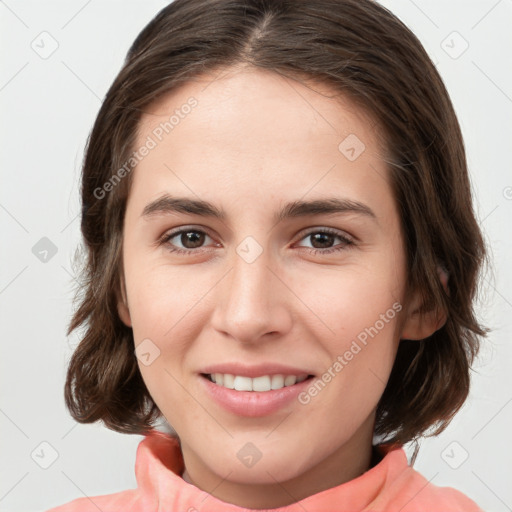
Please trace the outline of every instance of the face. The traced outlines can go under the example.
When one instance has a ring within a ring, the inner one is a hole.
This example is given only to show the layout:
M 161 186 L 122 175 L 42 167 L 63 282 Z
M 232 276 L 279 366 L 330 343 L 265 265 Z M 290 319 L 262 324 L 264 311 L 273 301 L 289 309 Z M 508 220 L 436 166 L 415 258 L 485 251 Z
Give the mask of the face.
M 267 71 L 230 68 L 219 77 L 206 76 L 182 86 L 147 109 L 140 122 L 136 147 L 144 156 L 135 168 L 124 223 L 123 257 L 125 289 L 118 311 L 124 322 L 132 327 L 140 370 L 147 388 L 163 415 L 180 436 L 188 480 L 222 500 L 253 508 L 282 506 L 353 478 L 368 469 L 376 407 L 389 377 L 400 338 L 422 337 L 430 326 L 414 315 L 415 301 L 406 303 L 406 263 L 399 216 L 379 146 L 375 124 L 348 100 L 335 97 L 319 84 L 313 89 Z

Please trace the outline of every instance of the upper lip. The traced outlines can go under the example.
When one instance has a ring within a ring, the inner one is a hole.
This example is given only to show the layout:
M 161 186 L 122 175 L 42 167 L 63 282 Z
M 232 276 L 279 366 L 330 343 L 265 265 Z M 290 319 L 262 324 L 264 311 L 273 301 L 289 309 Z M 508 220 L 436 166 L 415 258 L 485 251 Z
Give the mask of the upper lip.
M 220 373 L 221 374 L 229 374 L 254 378 L 265 375 L 273 375 L 280 374 L 285 376 L 290 375 L 300 376 L 305 375 L 312 375 L 312 372 L 302 368 L 288 366 L 276 363 L 263 363 L 256 365 L 246 365 L 239 363 L 231 362 L 233 363 L 227 363 L 211 365 L 202 368 L 199 373 L 210 374 Z

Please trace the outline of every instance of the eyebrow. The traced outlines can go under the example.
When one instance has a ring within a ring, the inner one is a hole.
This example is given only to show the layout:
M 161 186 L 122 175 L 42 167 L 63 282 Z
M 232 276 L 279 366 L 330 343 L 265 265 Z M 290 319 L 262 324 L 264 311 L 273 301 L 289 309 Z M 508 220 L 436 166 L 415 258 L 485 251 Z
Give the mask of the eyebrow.
M 276 224 L 286 219 L 325 214 L 340 214 L 353 213 L 365 216 L 377 220 L 376 216 L 370 207 L 360 202 L 344 198 L 331 197 L 306 201 L 298 200 L 285 204 L 283 208 L 275 214 L 273 220 Z M 176 197 L 166 194 L 146 205 L 140 217 L 146 218 L 175 213 L 182 213 L 225 220 L 227 216 L 225 211 L 207 201 L 184 197 Z

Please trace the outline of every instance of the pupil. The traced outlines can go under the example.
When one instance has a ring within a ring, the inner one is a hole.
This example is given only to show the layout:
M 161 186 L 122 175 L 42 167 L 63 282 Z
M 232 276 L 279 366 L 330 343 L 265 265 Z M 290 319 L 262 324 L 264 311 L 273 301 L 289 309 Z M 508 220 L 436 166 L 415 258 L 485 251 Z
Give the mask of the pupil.
M 182 234 L 181 239 L 182 244 L 186 247 L 189 248 L 195 248 L 201 246 L 201 245 L 204 240 L 204 234 L 200 234 L 197 232 L 191 231 L 193 232 L 187 232 Z M 192 243 L 192 247 L 191 247 L 187 245 L 190 241 Z
M 318 247 L 315 245 L 317 241 L 320 241 L 320 244 L 325 243 L 323 244 L 327 243 L 329 245 L 328 243 L 333 241 L 331 239 L 334 235 L 327 233 L 319 233 L 312 235 L 313 239 L 313 244 L 312 242 L 313 247 Z M 322 245 L 320 245 L 320 248 L 326 248 Z
M 185 247 L 189 248 L 193 248 L 200 247 L 204 241 L 204 234 L 193 231 L 183 233 L 181 237 L 181 241 Z M 334 235 L 327 233 L 318 233 L 311 235 L 313 241 L 312 245 L 316 248 L 325 248 L 324 246 L 329 246 L 332 242 L 332 238 Z M 188 246 L 189 243 L 191 243 L 192 247 Z

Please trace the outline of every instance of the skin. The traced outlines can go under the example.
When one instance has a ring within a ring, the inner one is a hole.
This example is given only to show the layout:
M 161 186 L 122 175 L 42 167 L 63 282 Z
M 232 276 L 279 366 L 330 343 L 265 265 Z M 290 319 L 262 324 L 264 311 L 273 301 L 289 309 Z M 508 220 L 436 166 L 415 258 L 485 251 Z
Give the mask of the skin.
M 132 328 L 136 346 L 149 337 L 161 353 L 148 367 L 138 362 L 146 386 L 163 415 L 180 436 L 186 470 L 183 479 L 223 501 L 250 508 L 272 508 L 284 506 L 357 477 L 369 468 L 376 407 L 391 371 L 400 339 L 423 339 L 442 326 L 446 318 L 440 313 L 418 314 L 418 295 L 407 289 L 404 248 L 398 211 L 392 194 L 375 123 L 346 98 L 335 98 L 324 85 L 312 88 L 270 72 L 248 68 L 229 68 L 221 75 L 204 76 L 186 84 L 151 105 L 141 118 L 136 147 L 140 147 L 155 128 L 193 95 L 199 104 L 136 166 L 125 216 L 123 250 L 124 284 L 118 307 L 121 320 Z M 221 408 L 204 393 L 197 371 L 208 364 L 232 361 L 247 363 L 278 362 L 303 368 L 320 377 L 367 327 L 371 326 L 397 302 L 403 307 L 308 405 L 295 401 L 272 415 L 255 418 L 240 417 Z M 273 223 L 272 216 L 285 202 L 334 196 L 364 203 L 375 213 L 375 219 L 354 213 L 313 215 Z M 227 212 L 224 221 L 181 213 L 142 218 L 144 206 L 165 193 L 206 200 Z M 158 239 L 179 226 L 206 232 L 201 246 L 179 235 L 160 245 Z M 337 147 L 351 133 L 365 143 L 365 151 L 352 162 Z M 263 253 L 249 265 L 235 249 L 249 235 L 262 247 Z M 255 465 L 246 468 L 236 454 L 249 441 L 263 454 Z M 355 242 L 346 246 L 335 234 L 319 245 L 311 235 L 329 227 Z M 170 252 L 170 246 L 191 250 L 189 256 Z M 321 253 L 335 247 L 342 250 L 329 254 Z

